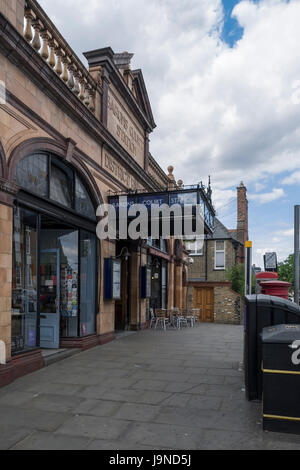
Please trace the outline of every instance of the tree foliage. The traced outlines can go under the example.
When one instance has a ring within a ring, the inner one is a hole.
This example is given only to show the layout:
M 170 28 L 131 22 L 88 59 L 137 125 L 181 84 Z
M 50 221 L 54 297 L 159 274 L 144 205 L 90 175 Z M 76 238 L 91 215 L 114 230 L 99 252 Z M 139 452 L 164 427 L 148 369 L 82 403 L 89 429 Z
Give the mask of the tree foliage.
M 230 269 L 229 268 L 226 272 L 226 276 L 229 281 L 231 281 L 232 286 L 232 290 L 236 292 L 242 296 L 244 296 L 245 286 L 245 268 L 243 264 L 233 265 Z
M 289 289 L 291 290 L 293 289 L 294 279 L 294 254 L 290 254 L 287 259 L 282 262 L 278 263 L 278 270 L 279 280 L 288 282 L 292 284 L 291 288 Z

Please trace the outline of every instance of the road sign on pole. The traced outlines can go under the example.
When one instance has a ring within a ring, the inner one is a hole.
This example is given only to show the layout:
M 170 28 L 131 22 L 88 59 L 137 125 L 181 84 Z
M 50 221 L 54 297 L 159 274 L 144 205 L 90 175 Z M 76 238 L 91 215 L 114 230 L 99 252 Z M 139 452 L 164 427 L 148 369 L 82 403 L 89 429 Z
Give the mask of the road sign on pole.
M 299 233 L 300 227 L 299 223 L 300 219 L 299 214 L 300 210 L 300 206 L 296 205 L 295 207 L 294 205 L 294 300 L 297 305 L 299 305 Z

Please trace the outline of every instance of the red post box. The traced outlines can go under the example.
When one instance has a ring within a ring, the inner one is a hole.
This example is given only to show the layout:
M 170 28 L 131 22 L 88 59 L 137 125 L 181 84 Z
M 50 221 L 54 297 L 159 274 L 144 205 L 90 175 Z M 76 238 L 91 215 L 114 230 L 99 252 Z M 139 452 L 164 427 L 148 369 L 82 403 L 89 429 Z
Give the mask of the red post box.
M 276 296 L 281 297 L 288 300 L 289 286 L 290 288 L 291 284 L 287 282 L 275 280 L 271 281 L 269 281 L 261 282 L 260 285 L 262 290 L 261 293 L 267 295 Z
M 258 294 L 262 293 L 261 284 L 262 282 L 266 281 L 270 281 L 278 279 L 278 273 L 274 272 L 261 272 L 256 274 L 256 288 L 255 290 L 257 294 Z

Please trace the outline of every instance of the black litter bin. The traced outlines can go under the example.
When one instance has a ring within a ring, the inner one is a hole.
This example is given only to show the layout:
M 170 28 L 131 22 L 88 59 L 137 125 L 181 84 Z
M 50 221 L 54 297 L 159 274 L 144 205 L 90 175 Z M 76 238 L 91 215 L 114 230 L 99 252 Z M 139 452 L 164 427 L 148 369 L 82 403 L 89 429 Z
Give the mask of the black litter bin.
M 244 361 L 245 383 L 246 398 L 249 400 L 262 399 L 262 374 L 261 370 L 262 352 L 261 334 L 264 327 L 281 324 L 290 324 L 288 323 L 300 324 L 300 308 L 294 303 L 288 300 L 282 298 L 260 294 L 247 296 L 245 298 L 244 329 Z
M 264 328 L 262 335 L 262 340 L 263 360 L 262 364 L 263 378 L 263 429 L 269 431 L 293 433 L 300 434 L 300 325 L 287 325 L 285 324 Z

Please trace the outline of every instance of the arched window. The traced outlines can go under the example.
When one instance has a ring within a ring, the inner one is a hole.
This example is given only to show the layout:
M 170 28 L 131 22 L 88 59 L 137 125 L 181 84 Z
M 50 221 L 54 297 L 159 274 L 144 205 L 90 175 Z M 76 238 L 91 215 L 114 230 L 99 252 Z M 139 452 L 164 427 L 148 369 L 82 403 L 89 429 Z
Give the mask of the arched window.
M 93 202 L 85 185 L 77 172 L 54 155 L 40 152 L 25 157 L 18 163 L 15 174 L 15 181 L 21 188 L 33 193 L 40 197 L 46 198 L 67 208 L 75 211 L 79 214 L 90 219 L 96 220 L 95 209 Z

